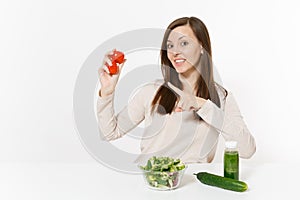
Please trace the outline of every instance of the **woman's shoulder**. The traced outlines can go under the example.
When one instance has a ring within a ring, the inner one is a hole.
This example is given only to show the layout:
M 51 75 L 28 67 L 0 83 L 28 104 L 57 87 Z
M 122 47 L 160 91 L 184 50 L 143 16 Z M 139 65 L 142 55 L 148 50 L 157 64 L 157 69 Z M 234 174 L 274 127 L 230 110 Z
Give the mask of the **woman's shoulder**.
M 227 89 L 224 88 L 226 87 L 224 87 L 220 84 L 216 82 L 215 81 L 215 86 L 219 96 L 221 99 L 226 99 L 226 97 L 227 97 L 229 93 Z
M 156 92 L 164 82 L 162 79 L 158 79 L 156 80 L 155 80 L 142 84 L 135 89 L 132 96 L 135 96 L 137 94 L 141 95 L 147 98 L 149 98 L 149 96 L 156 94 Z
M 221 85 L 217 83 L 216 84 L 217 91 L 219 95 L 219 97 L 222 101 L 223 105 L 226 101 L 228 105 L 236 104 L 236 101 L 234 96 L 232 92 L 232 91 L 226 89 Z
M 157 90 L 160 86 L 164 84 L 164 81 L 161 79 L 157 79 L 149 82 L 143 83 L 145 84 L 140 85 L 139 89 L 149 91 L 149 92 L 155 90 Z

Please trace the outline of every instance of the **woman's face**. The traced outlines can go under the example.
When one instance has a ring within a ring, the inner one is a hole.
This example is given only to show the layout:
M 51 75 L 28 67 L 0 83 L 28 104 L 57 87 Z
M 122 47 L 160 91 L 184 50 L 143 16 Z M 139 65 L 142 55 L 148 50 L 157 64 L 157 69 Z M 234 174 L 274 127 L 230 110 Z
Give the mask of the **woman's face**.
M 202 50 L 202 46 L 201 46 L 189 25 L 185 25 L 183 26 L 179 26 L 172 30 L 167 41 L 167 55 L 172 64 L 178 73 L 182 74 L 187 73 L 190 71 L 194 71 L 196 69 L 192 66 L 196 66 L 198 64 L 200 56 Z

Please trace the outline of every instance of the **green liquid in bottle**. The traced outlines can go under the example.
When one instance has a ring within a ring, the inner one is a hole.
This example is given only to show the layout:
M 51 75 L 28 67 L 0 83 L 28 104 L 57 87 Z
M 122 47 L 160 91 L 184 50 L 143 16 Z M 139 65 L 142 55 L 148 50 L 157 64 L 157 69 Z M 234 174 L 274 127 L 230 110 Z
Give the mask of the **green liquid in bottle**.
M 233 179 L 239 180 L 239 156 L 238 151 L 225 151 L 224 156 L 224 177 L 232 178 Z

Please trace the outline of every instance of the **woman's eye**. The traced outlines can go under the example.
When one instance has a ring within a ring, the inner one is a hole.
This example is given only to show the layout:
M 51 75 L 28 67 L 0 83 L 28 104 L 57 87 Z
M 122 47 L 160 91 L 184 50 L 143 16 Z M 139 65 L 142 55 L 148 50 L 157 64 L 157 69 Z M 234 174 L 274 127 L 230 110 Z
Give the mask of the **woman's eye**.
M 187 46 L 189 43 L 187 41 L 183 41 L 182 43 L 181 41 L 181 46 Z
M 167 49 L 170 49 L 174 46 L 172 44 L 167 44 Z

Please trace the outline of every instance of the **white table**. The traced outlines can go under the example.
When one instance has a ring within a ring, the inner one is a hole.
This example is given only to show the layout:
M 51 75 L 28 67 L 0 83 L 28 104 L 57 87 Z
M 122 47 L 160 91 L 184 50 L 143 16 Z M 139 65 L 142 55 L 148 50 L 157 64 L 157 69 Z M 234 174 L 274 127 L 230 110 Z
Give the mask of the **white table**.
M 119 199 L 141 200 L 148 199 L 154 200 L 159 199 L 170 199 L 174 200 L 193 199 L 203 200 L 212 199 L 217 200 L 252 199 L 281 199 L 293 197 L 292 199 L 298 199 L 299 190 L 298 192 L 300 178 L 298 166 L 294 164 L 242 164 L 240 178 L 248 184 L 249 188 L 246 192 L 240 193 L 225 190 L 218 188 L 205 185 L 199 182 L 192 173 L 204 171 L 222 175 L 222 164 L 194 164 L 189 166 L 179 188 L 171 191 L 156 191 L 147 188 L 141 175 L 134 175 L 121 173 L 107 168 L 98 163 L 86 164 L 72 164 L 46 163 L 44 164 L 0 164 L 0 200 L 7 200 L 15 199 L 22 200 L 26 199 L 35 200 L 59 199 L 70 200 L 75 200 L 80 199 L 84 200 Z

